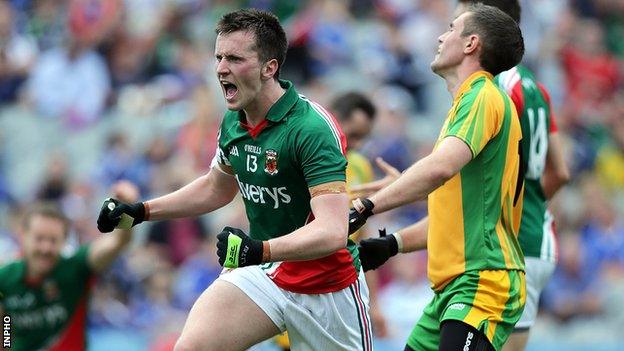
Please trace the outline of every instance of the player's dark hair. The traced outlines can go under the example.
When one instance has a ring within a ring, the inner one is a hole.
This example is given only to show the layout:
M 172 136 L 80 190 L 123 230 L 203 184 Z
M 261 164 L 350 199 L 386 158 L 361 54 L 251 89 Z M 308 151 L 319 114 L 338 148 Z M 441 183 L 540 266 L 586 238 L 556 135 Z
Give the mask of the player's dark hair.
M 471 5 L 479 3 L 486 5 L 495 7 L 501 10 L 507 14 L 518 23 L 520 23 L 521 17 L 521 8 L 518 0 L 458 0 L 458 2 L 467 5 Z
M 372 121 L 376 115 L 376 108 L 370 99 L 362 93 L 356 92 L 348 92 L 336 97 L 331 104 L 330 107 L 336 118 L 340 121 L 344 121 L 349 119 L 354 111 L 359 110 L 363 111 L 368 119 Z
M 253 33 L 255 38 L 255 45 L 254 49 L 258 54 L 259 58 L 262 62 L 266 62 L 272 59 L 276 59 L 278 63 L 278 68 L 274 76 L 275 80 L 279 78 L 280 70 L 285 61 L 288 44 L 287 38 L 285 32 L 276 16 L 269 12 L 255 9 L 243 9 L 228 13 L 222 16 L 217 25 L 215 30 L 217 34 L 228 34 L 239 31 L 247 31 Z
M 471 5 L 468 9 L 469 14 L 464 23 L 464 29 L 461 35 L 463 37 L 474 34 L 479 36 L 482 47 L 480 52 L 479 61 L 482 68 L 493 75 L 497 75 L 502 72 L 512 68 L 520 62 L 524 53 L 524 43 L 521 31 L 516 21 L 496 7 L 484 5 L 480 4 Z
M 47 202 L 41 202 L 33 205 L 27 209 L 22 219 L 22 225 L 25 230 L 28 230 L 30 226 L 33 217 L 40 216 L 48 218 L 52 218 L 58 220 L 63 223 L 64 231 L 64 235 L 66 236 L 69 230 L 70 225 L 70 221 L 56 204 Z

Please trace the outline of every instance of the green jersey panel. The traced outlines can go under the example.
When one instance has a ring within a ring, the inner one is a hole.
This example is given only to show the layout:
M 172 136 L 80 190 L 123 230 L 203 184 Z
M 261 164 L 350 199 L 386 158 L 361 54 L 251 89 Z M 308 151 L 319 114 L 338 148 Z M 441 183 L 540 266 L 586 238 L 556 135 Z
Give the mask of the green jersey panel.
M 52 272 L 40 282 L 31 284 L 26 281 L 26 262 L 21 260 L 10 263 L 0 269 L 0 291 L 2 295 L 0 302 L 6 314 L 10 315 L 12 319 L 12 349 L 18 351 L 76 349 L 84 349 L 86 344 L 85 329 L 87 296 L 92 275 L 87 263 L 88 246 L 83 246 L 75 254 L 67 258 L 61 257 Z

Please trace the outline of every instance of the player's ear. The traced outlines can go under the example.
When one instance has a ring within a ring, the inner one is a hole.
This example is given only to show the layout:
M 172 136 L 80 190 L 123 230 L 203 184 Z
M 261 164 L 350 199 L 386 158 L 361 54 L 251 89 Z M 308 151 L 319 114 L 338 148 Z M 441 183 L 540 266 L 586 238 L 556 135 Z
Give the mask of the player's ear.
M 464 49 L 463 47 L 464 54 L 469 55 L 475 53 L 479 45 L 480 41 L 480 40 L 479 36 L 475 34 L 471 34 L 467 36 L 466 37 L 464 41 Z
M 277 59 L 272 59 L 263 64 L 261 72 L 262 77 L 264 80 L 273 79 L 278 70 L 279 66 Z

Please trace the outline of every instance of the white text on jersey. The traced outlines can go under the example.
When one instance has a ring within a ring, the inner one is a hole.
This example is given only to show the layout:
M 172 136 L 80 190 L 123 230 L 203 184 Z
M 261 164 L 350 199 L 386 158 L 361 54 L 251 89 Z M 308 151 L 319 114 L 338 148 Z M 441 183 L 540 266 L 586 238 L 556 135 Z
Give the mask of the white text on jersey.
M 271 188 L 244 183 L 239 180 L 237 175 L 236 178 L 242 197 L 255 203 L 266 204 L 271 198 L 273 201 L 273 208 L 278 209 L 281 203 L 287 204 L 291 202 L 291 196 L 287 192 L 287 187 L 273 187 Z

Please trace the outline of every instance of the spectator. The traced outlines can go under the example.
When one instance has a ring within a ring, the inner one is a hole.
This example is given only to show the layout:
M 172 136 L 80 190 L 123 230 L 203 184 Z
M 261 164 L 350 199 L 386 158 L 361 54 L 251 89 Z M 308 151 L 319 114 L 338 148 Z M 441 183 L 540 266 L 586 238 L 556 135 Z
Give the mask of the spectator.
M 0 104 L 15 101 L 22 83 L 25 81 L 29 71 L 34 62 L 37 52 L 36 44 L 32 38 L 18 33 L 13 22 L 15 15 L 9 2 L 0 2 Z
M 110 7 L 113 1 L 106 1 L 86 4 L 79 0 L 75 0 L 70 10 L 68 24 L 70 32 L 67 45 L 50 49 L 42 54 L 33 69 L 29 84 L 30 95 L 38 111 L 49 117 L 60 118 L 73 127 L 79 127 L 92 123 L 99 118 L 104 109 L 110 86 L 110 79 L 108 69 L 102 57 L 93 49 L 105 34 L 112 16 L 115 16 L 115 9 Z M 96 17 L 91 19 L 91 14 Z

